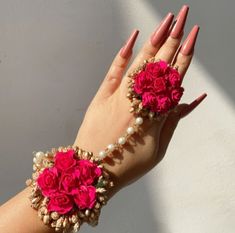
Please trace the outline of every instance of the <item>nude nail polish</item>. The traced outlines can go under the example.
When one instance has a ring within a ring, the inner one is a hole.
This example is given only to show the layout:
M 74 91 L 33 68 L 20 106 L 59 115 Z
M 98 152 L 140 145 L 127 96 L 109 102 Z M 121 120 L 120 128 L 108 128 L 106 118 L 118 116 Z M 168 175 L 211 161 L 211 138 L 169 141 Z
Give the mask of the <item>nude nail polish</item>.
M 167 36 L 167 33 L 169 29 L 171 24 L 174 17 L 174 16 L 171 12 L 167 14 L 167 15 L 162 21 L 151 37 L 150 42 L 151 40 L 152 45 L 155 46 L 159 44 L 163 39 L 164 38 Z
M 199 29 L 200 29 L 198 25 L 195 25 L 192 29 L 191 31 L 182 45 L 180 52 L 181 53 L 184 55 L 191 55 L 193 52 L 196 41 L 198 35 Z
M 181 111 L 180 116 L 181 118 L 184 117 L 192 111 L 206 98 L 207 94 L 205 93 L 203 94 L 196 99 L 188 105 L 188 107 Z
M 185 5 L 181 8 L 181 9 L 179 13 L 176 18 L 176 22 L 175 22 L 174 26 L 171 31 L 170 34 L 171 37 L 176 39 L 178 38 L 182 35 L 184 28 L 184 27 L 187 17 L 189 9 L 189 6 Z
M 139 33 L 139 30 L 134 30 L 123 47 L 122 48 L 120 52 L 120 56 L 122 56 L 124 58 L 128 58 L 131 53 L 136 40 Z

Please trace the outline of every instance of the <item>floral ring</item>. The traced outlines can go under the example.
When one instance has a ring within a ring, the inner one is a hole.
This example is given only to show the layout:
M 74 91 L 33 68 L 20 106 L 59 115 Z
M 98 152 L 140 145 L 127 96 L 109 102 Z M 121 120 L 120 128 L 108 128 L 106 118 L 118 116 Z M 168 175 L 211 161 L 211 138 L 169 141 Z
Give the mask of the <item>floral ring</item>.
M 159 119 L 163 115 L 165 115 L 176 108 L 184 92 L 184 88 L 181 86 L 182 82 L 182 77 L 178 71 L 178 67 L 174 67 L 161 59 L 156 61 L 154 57 L 147 60 L 134 71 L 128 75 L 129 80 L 128 83 L 128 89 L 127 98 L 129 98 L 131 102 L 130 112 L 132 112 L 136 115 L 147 116 L 152 119 Z

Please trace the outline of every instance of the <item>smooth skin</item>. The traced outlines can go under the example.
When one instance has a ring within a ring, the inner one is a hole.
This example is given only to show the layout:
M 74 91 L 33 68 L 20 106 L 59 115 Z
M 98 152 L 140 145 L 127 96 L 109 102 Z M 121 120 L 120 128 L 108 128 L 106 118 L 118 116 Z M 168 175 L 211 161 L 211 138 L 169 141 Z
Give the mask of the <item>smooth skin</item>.
M 88 108 L 74 143 L 85 150 L 92 151 L 97 154 L 109 144 L 114 142 L 124 133 L 126 129 L 134 120 L 133 114 L 129 113 L 130 103 L 126 97 L 127 91 L 127 74 L 133 70 L 146 59 L 154 56 L 158 59 L 161 59 L 173 64 L 178 67 L 183 78 L 193 58 L 194 48 L 199 28 L 196 24 L 182 45 L 180 46 L 184 28 L 188 12 L 188 6 L 183 6 L 174 22 L 172 13 L 168 13 L 159 26 L 147 40 L 127 70 L 132 53 L 132 50 L 139 32 L 138 29 L 134 31 L 126 43 L 116 55 L 101 85 Z M 176 113 L 174 110 L 159 121 L 153 122 L 149 120 L 145 120 L 140 134 L 134 134 L 135 145 L 125 145 L 122 153 L 116 153 L 111 157 L 106 157 L 103 161 L 103 165 L 111 174 L 115 184 L 114 188 L 108 192 L 109 199 L 121 189 L 135 181 L 145 174 L 159 163 L 165 155 L 169 144 L 175 130 L 180 120 L 194 110 L 198 105 L 207 95 L 203 94 L 190 104 L 178 104 Z M 37 212 L 30 207 L 30 203 L 28 197 L 30 189 L 26 188 L 19 193 L 0 207 L 0 231 L 6 233 L 44 233 L 55 232 L 43 224 L 37 216 Z

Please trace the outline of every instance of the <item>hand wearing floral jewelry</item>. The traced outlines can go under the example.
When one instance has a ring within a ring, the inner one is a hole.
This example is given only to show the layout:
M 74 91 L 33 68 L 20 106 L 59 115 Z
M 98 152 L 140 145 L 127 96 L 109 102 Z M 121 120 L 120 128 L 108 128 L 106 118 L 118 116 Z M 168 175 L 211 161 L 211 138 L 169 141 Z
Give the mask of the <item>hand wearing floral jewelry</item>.
M 184 75 L 190 63 L 199 27 L 195 26 L 176 55 L 177 49 L 180 43 L 188 10 L 188 6 L 183 6 L 173 27 L 169 30 L 174 16 L 169 13 L 160 26 L 146 43 L 132 64 L 123 80 L 120 79 L 128 63 L 138 31 L 135 31 L 115 59 L 104 81 L 88 109 L 74 145 L 62 148 L 54 149 L 50 152 L 45 153 L 39 152 L 35 154 L 32 179 L 27 181 L 27 185 L 32 186 L 32 192 L 30 198 L 32 207 L 38 210 L 39 216 L 45 224 L 49 225 L 59 231 L 67 232 L 72 229 L 76 232 L 85 221 L 93 226 L 97 224 L 101 208 L 108 201 L 108 193 L 112 194 L 139 177 L 158 163 L 165 152 L 174 130 L 180 117 L 187 115 L 206 97 L 206 93 L 189 105 L 185 104 L 181 105 L 179 103 L 185 89 L 181 86 Z M 115 159 L 117 151 L 122 158 L 124 165 L 113 166 L 109 164 L 109 159 Z M 92 133 L 96 133 L 96 149 L 89 153 L 85 149 L 94 146 L 89 144 Z M 144 145 L 150 146 L 141 152 L 136 135 L 143 135 Z M 134 158 L 129 155 L 131 141 L 138 150 Z M 144 125 L 149 119 L 151 124 L 158 120 L 146 133 L 140 134 L 145 129 Z M 105 147 L 106 132 L 104 127 L 114 134 Z M 124 92 L 128 100 L 129 114 L 127 108 L 127 104 L 124 100 Z M 121 132 L 120 127 L 125 127 L 124 134 L 118 134 L 115 132 Z M 155 157 L 155 153 L 160 155 L 160 159 Z M 118 118 L 116 122 L 113 117 Z M 103 124 L 107 119 L 103 128 Z

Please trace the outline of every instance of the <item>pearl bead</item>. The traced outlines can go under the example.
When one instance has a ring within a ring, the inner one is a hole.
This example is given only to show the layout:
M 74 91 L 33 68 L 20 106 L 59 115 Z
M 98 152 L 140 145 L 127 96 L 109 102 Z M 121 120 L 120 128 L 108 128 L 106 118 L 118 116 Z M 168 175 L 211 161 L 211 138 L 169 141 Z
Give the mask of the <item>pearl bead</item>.
M 37 152 L 35 156 L 36 158 L 40 160 L 44 157 L 44 153 L 42 152 Z
M 37 158 L 35 156 L 33 159 L 33 163 L 36 164 L 37 164 Z
M 85 210 L 85 215 L 88 216 L 90 215 L 90 210 L 88 209 Z
M 33 157 L 33 162 L 36 164 L 40 164 L 41 163 L 44 156 L 44 153 L 42 152 L 37 152 L 35 155 L 34 159 Z
M 143 118 L 141 117 L 137 117 L 135 122 L 136 122 L 137 125 L 141 125 L 143 122 Z
M 149 115 L 150 118 L 153 118 L 155 114 L 153 113 L 155 112 L 150 112 Z
M 100 151 L 99 153 L 99 157 L 102 159 L 106 156 L 106 152 L 104 151 Z
M 134 134 L 135 131 L 133 127 L 128 127 L 127 129 L 127 133 L 131 135 Z
M 114 151 L 115 147 L 114 144 L 109 144 L 107 147 L 109 151 L 112 151 L 110 152 Z
M 125 144 L 126 140 L 126 138 L 125 137 L 121 137 L 118 139 L 118 143 L 121 145 Z

